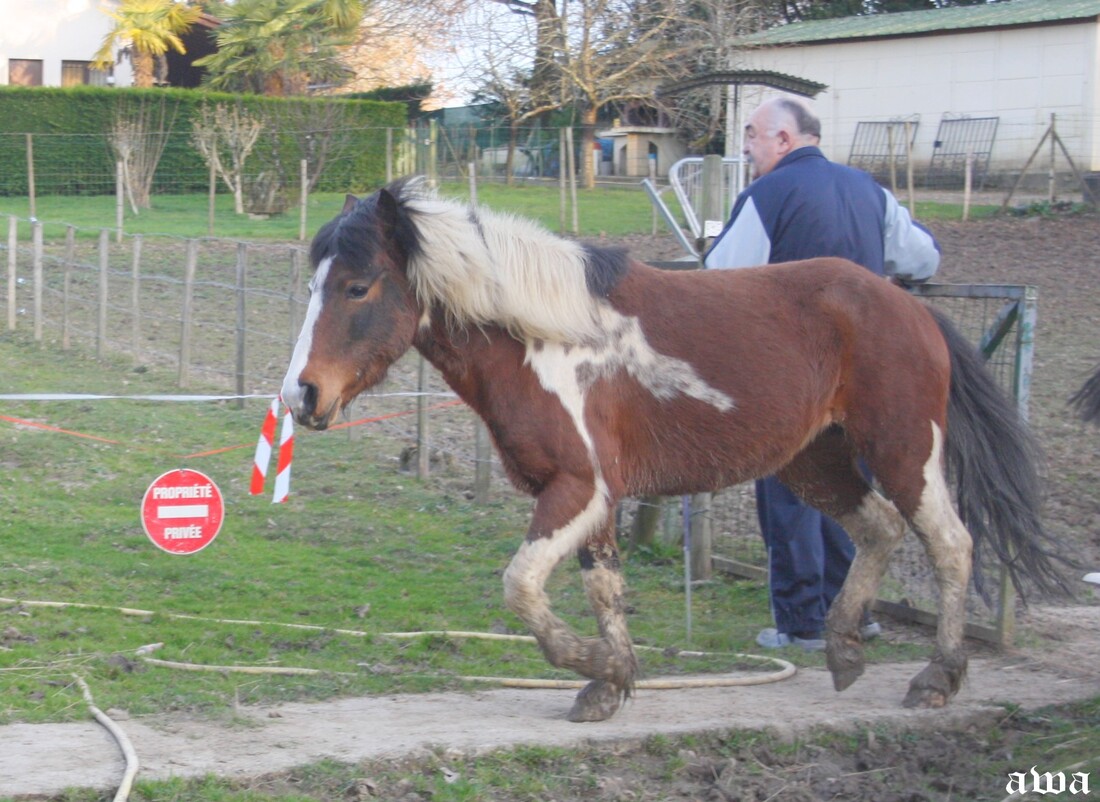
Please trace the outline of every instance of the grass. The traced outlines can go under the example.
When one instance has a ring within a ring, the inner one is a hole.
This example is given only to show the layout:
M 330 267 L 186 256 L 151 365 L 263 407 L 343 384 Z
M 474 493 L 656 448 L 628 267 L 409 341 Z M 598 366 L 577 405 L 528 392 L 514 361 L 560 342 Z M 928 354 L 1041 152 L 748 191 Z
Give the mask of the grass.
M 208 222 L 208 198 L 204 195 L 155 195 L 152 200 L 152 208 L 134 215 L 127 206 L 123 227 L 127 234 L 203 237 L 209 234 L 222 238 L 256 240 L 296 240 L 299 232 L 299 211 L 296 206 L 285 214 L 262 220 L 234 214 L 230 195 L 216 195 L 215 224 L 211 233 Z M 578 214 L 581 236 L 590 237 L 647 234 L 653 230 L 653 209 L 648 197 L 638 184 L 602 185 L 591 191 L 578 191 Z M 116 217 L 115 199 L 111 196 L 44 196 L 36 199 L 36 217 L 43 222 L 46 239 L 63 239 L 65 225 L 77 226 L 80 237 L 95 237 L 102 228 L 114 229 Z M 478 202 L 491 208 L 533 218 L 554 232 L 560 229 L 560 197 L 558 187 L 529 183 L 512 187 L 489 182 L 478 186 Z M 326 221 L 340 212 L 345 196 L 334 193 L 317 193 L 308 198 L 306 234 L 307 239 Z M 915 206 L 918 220 L 961 220 L 961 204 L 919 201 Z M 12 215 L 25 219 L 30 216 L 28 198 L 0 197 L 0 215 Z M 467 183 L 444 183 L 439 190 L 445 196 L 469 199 Z M 969 212 L 974 219 L 996 215 L 998 206 L 973 206 Z M 21 226 L 20 237 L 30 237 L 29 226 Z M 662 222 L 656 230 L 663 235 L 669 233 Z

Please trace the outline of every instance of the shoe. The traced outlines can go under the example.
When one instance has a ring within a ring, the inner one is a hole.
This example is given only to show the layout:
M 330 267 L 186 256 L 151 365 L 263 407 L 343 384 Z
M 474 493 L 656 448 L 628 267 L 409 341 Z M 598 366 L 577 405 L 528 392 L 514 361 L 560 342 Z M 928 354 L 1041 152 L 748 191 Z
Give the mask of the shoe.
M 804 651 L 811 652 L 825 651 L 825 639 L 818 633 L 802 633 L 805 637 L 794 634 L 780 633 L 776 628 L 766 628 L 759 633 L 755 642 L 760 646 L 767 649 L 775 649 L 793 645 L 801 647 Z
M 882 632 L 882 626 L 877 622 L 869 619 L 860 626 L 860 634 L 863 641 L 868 641 L 876 638 L 880 636 Z

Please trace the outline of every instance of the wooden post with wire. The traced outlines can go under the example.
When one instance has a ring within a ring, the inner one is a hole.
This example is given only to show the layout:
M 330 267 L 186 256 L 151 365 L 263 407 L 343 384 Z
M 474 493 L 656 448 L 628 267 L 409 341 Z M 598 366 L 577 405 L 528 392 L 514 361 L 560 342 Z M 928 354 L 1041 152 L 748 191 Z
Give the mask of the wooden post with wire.
M 18 282 L 17 274 L 18 234 L 18 219 L 14 216 L 8 216 L 7 256 L 7 325 L 9 331 L 15 331 L 18 307 L 17 306 L 16 290 Z
M 183 289 L 183 296 L 181 308 L 181 330 L 178 375 L 178 383 L 181 388 L 187 386 L 189 382 L 189 366 L 191 351 L 192 316 L 194 280 L 197 271 L 198 249 L 198 241 L 192 238 L 187 240 Z
M 98 247 L 99 265 L 98 300 L 96 338 L 96 356 L 101 359 L 105 356 L 107 348 L 107 334 L 109 263 L 109 231 L 101 228 Z
M 1081 174 L 1056 130 L 1056 116 L 1052 113 L 1050 119 L 1050 123 L 1026 162 L 1012 187 L 1007 194 L 1001 206 L 1001 211 L 1005 210 L 1022 182 L 1030 167 L 1046 142 L 1050 140 L 1050 180 L 1049 193 L 1053 203 L 1055 171 L 1055 146 L 1060 149 L 1068 164 L 1074 177 L 1081 188 L 1085 202 L 1096 205 L 1098 199 Z
M 44 278 L 43 269 L 44 253 L 42 223 L 34 219 L 32 226 L 32 235 L 33 305 L 33 323 L 34 339 L 37 343 L 43 340 L 43 312 Z
M 140 364 L 141 342 L 140 282 L 141 278 L 141 266 L 143 239 L 142 235 L 137 234 L 133 236 L 132 249 L 131 280 L 131 330 L 132 356 L 135 364 Z

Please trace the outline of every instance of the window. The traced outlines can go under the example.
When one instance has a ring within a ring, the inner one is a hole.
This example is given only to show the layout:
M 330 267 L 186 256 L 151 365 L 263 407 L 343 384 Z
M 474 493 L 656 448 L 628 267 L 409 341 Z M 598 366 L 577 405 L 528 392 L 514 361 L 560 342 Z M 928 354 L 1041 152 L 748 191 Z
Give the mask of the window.
M 61 86 L 87 85 L 104 86 L 109 84 L 108 80 L 110 73 L 106 71 L 94 69 L 90 66 L 90 62 L 62 60 Z
M 39 59 L 8 59 L 9 85 L 32 86 L 41 86 L 43 82 L 43 62 Z

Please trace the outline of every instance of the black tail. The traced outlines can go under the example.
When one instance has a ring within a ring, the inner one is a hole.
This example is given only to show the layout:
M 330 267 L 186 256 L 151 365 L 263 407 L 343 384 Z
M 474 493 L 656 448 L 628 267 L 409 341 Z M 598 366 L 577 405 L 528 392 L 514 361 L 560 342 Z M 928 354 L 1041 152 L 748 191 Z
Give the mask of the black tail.
M 1070 404 L 1084 421 L 1100 424 L 1100 365 L 1095 372 L 1069 400 Z
M 951 371 L 945 451 L 949 478 L 954 481 L 959 515 L 974 539 L 974 586 L 988 603 L 990 597 L 984 586 L 980 559 L 981 547 L 988 542 L 999 560 L 1007 566 L 1017 591 L 1025 597 L 1025 577 L 1042 592 L 1070 594 L 1068 585 L 1055 563 L 1067 561 L 1056 552 L 1054 539 L 1045 531 L 1040 516 L 1042 486 L 1037 467 L 1041 458 L 1040 448 L 1015 405 L 986 368 L 981 354 L 954 326 L 942 312 L 931 309 L 950 351 Z

